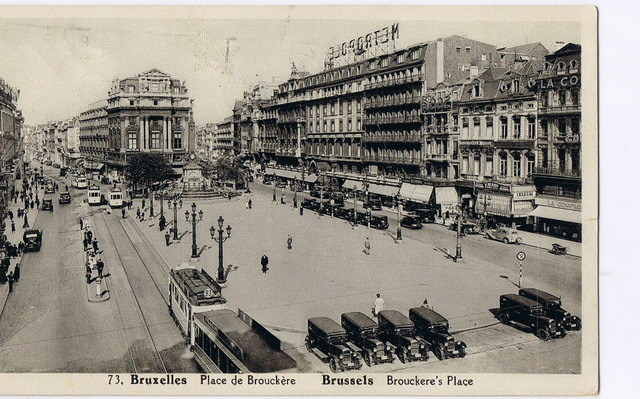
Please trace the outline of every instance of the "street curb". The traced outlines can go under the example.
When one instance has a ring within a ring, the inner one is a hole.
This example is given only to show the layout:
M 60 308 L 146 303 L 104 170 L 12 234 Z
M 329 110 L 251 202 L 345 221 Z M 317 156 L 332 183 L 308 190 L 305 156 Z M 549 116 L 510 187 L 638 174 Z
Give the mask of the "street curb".
M 87 290 L 87 297 L 88 301 L 93 303 L 106 301 L 110 299 L 110 292 L 108 288 L 107 280 L 104 276 L 100 285 L 104 286 L 103 293 L 100 297 L 100 299 L 96 299 L 95 292 L 95 281 L 90 284 L 86 284 Z
M 552 250 L 551 248 L 548 248 L 535 245 L 529 244 L 523 242 L 521 245 L 539 249 L 544 250 L 548 252 Z M 567 253 L 566 252 L 565 256 L 570 256 L 572 257 L 581 259 L 583 257 L 578 255 Z

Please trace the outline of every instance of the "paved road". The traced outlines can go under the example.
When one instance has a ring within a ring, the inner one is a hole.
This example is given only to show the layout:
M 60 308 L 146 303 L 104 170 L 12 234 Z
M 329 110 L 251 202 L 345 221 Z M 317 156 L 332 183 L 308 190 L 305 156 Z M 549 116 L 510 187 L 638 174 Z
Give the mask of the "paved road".
M 89 206 L 84 202 L 86 190 L 72 190 L 73 203 L 59 206 L 55 195 L 54 212 L 40 212 L 34 227 L 43 230 L 44 239 L 41 251 L 26 254 L 21 263 L 22 277 L 9 297 L 4 311 L 0 317 L 0 372 L 92 372 L 96 373 L 119 372 L 195 372 L 199 371 L 177 328 L 168 314 L 166 305 L 154 281 L 144 265 L 153 263 L 148 254 L 134 249 L 135 235 L 130 239 L 116 215 L 104 214 L 102 208 Z M 89 302 L 87 296 L 79 217 L 92 215 L 94 233 L 98 236 L 106 265 L 111 299 L 105 302 Z M 47 168 L 44 173 L 55 176 L 56 169 Z
M 527 252 L 524 284 L 561 294 L 567 309 L 580 315 L 580 261 L 574 258 L 553 256 L 542 250 L 490 241 L 478 236 L 465 237 L 463 243 L 463 260 L 457 263 L 450 261 L 437 247 L 455 248 L 455 233 L 441 226 L 428 226 L 418 231 L 404 230 L 404 240 L 397 244 L 387 231 L 367 229 L 364 225 L 354 229 L 345 221 L 307 211 L 302 216 L 290 206 L 271 203 L 272 188 L 258 183 L 252 185 L 253 210 L 245 209 L 245 199 L 196 201 L 198 208 L 204 210 L 204 219 L 196 226 L 199 247 L 206 245 L 198 264 L 212 274 L 216 273 L 218 262 L 217 245 L 209 238 L 208 230 L 221 214 L 232 227 L 232 237 L 225 244 L 225 267 L 231 265 L 228 287 L 222 292 L 231 308 L 240 308 L 272 329 L 285 343 L 289 352 L 298 362 L 299 370 L 326 372 L 327 366 L 305 351 L 303 343 L 307 317 L 328 316 L 338 321 L 342 312 L 355 311 L 369 313 L 376 293 L 381 292 L 387 307 L 404 311 L 421 304 L 426 296 L 432 305 L 450 320 L 452 331 L 470 330 L 459 335 L 468 342 L 470 355 L 464 359 L 419 365 L 401 366 L 398 361 L 391 366 L 377 366 L 376 372 L 408 367 L 444 368 L 450 371 L 541 372 L 579 373 L 581 333 L 572 333 L 565 339 L 542 344 L 532 335 L 511 327 L 499 325 L 488 309 L 497 307 L 500 294 L 517 292 L 518 263 L 514 256 L 520 249 Z M 189 260 L 192 235 L 183 218 L 180 225 L 183 239 L 166 247 L 156 220 L 135 221 L 170 266 Z M 270 259 L 268 274 L 261 273 L 260 258 L 266 252 Z M 370 237 L 372 249 L 370 257 L 362 253 L 365 238 Z M 286 249 L 287 233 L 293 236 L 293 250 Z M 548 352 L 560 350 L 558 357 L 550 357 Z M 190 200 L 179 213 L 183 217 Z

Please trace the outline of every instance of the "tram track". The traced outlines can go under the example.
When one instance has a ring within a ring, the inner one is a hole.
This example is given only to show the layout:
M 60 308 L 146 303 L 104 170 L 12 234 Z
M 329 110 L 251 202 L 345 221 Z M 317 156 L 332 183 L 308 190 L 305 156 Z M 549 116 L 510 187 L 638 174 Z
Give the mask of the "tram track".
M 106 228 L 111 244 L 114 249 L 119 261 L 122 266 L 126 280 L 131 289 L 132 296 L 136 304 L 144 329 L 146 335 L 153 351 L 154 355 L 157 359 L 157 370 L 148 370 L 151 372 L 160 372 L 167 373 L 167 367 L 154 337 L 154 335 L 150 328 L 150 324 L 145 315 L 141 301 L 132 282 L 130 274 L 125 266 L 127 262 L 122 252 L 122 248 L 117 245 L 112 232 L 114 225 L 113 221 L 108 221 L 105 217 L 103 213 L 99 213 L 93 216 L 99 215 Z M 162 295 L 162 291 L 148 269 L 133 242 L 128 234 L 124 234 L 131 245 L 134 249 L 136 255 L 153 281 L 156 288 Z M 132 348 L 134 344 L 129 344 L 129 350 L 133 363 L 136 374 L 139 368 L 136 366 L 135 359 Z M 116 294 L 114 295 L 119 314 L 122 318 L 122 310 Z

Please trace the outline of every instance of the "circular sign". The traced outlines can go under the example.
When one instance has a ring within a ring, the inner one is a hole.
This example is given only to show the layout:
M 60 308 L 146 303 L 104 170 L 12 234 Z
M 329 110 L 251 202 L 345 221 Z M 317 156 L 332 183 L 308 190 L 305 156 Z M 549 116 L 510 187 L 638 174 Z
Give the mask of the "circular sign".
M 521 252 L 518 252 L 516 256 L 519 261 L 523 261 L 526 257 L 526 254 L 524 252 L 520 251 Z
M 29 212 L 29 210 L 25 208 L 24 210 L 24 214 L 28 214 Z
M 208 288 L 204 290 L 204 294 L 205 298 L 209 298 L 213 297 L 214 294 L 212 289 Z

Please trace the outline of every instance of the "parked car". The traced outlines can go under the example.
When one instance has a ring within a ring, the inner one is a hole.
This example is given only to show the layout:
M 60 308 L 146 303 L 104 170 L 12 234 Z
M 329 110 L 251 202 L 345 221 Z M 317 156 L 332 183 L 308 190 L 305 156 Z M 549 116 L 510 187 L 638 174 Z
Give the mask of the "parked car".
M 310 195 L 315 198 L 323 199 L 330 199 L 332 194 L 331 190 L 326 190 L 314 189 L 310 191 Z M 322 198 L 321 197 L 322 194 Z
M 518 244 L 522 244 L 522 238 L 518 236 L 518 232 L 514 229 L 503 227 L 499 227 L 495 229 L 490 229 L 485 232 L 485 236 L 486 238 L 495 240 L 502 241 L 507 244 L 513 243 Z
M 480 234 L 482 230 L 479 224 L 469 221 L 463 221 L 461 225 L 461 232 L 466 235 L 471 234 Z M 456 231 L 457 231 L 458 227 L 458 225 L 457 221 L 453 221 L 449 226 L 449 229 Z
M 457 342 L 449 332 L 449 325 L 448 320 L 438 313 L 431 309 L 424 307 L 417 307 L 409 310 L 409 317 L 416 327 L 416 334 L 425 339 L 430 345 L 431 349 L 438 359 L 442 360 L 447 358 L 460 357 L 465 357 L 467 344 L 459 339 Z
M 279 188 L 286 188 L 288 186 L 286 182 L 281 180 L 276 182 L 276 187 Z
M 562 308 L 561 298 L 541 290 L 533 288 L 521 288 L 519 291 L 519 295 L 533 300 L 542 304 L 548 317 L 551 317 L 566 330 L 573 330 L 577 331 L 581 330 L 581 319 L 577 316 L 572 315 Z
M 371 198 L 366 202 L 364 203 L 364 207 L 373 210 L 382 210 L 382 202 L 380 199 L 376 198 Z
M 342 326 L 347 332 L 348 339 L 360 348 L 365 363 L 369 366 L 382 363 L 390 363 L 394 361 L 393 352 L 390 345 L 385 344 L 380 340 L 378 324 L 366 315 L 360 312 L 350 312 L 341 314 L 341 322 Z
M 346 330 L 333 320 L 327 317 L 316 317 L 308 319 L 308 334 L 305 339 L 305 343 L 307 350 L 317 355 L 324 362 L 329 362 L 330 369 L 334 372 L 356 369 L 360 369 L 362 366 L 361 356 L 357 347 L 348 341 Z M 317 348 L 320 353 L 315 352 L 313 348 Z
M 372 215 L 371 218 L 371 222 L 370 226 L 373 228 L 381 230 L 387 229 L 389 226 L 388 217 L 386 216 L 382 216 Z
M 70 193 L 68 192 L 61 192 L 59 198 L 59 204 L 69 204 L 71 201 Z
M 414 209 L 412 212 L 413 216 L 414 216 L 419 219 L 422 223 L 435 223 L 436 219 L 436 211 L 431 209 L 421 208 L 417 208 L 419 209 Z
M 416 217 L 410 216 L 406 216 L 401 219 L 400 225 L 404 227 L 411 229 L 420 229 L 422 228 L 422 224 L 418 218 Z
M 333 199 L 336 203 L 340 202 L 340 203 L 344 204 L 345 197 L 344 193 L 338 191 L 334 191 L 330 193 L 330 199 Z
M 380 331 L 380 338 L 392 348 L 402 363 L 421 360 L 424 361 L 428 360 L 429 344 L 424 339 L 416 336 L 414 323 L 406 316 L 397 310 L 383 310 L 378 313 L 378 323 Z
M 334 210 L 334 216 L 344 220 L 352 220 L 353 218 L 353 209 L 351 209 L 343 207 L 336 207 Z
M 319 211 L 320 205 L 318 201 L 314 199 L 304 199 L 301 204 L 301 207 L 307 209 L 315 211 Z
M 25 231 L 23 235 L 23 241 L 25 245 L 24 252 L 35 251 L 40 251 L 41 246 L 42 242 L 42 231 L 35 229 L 31 229 Z
M 508 324 L 515 322 L 530 329 L 537 337 L 544 341 L 551 338 L 564 337 L 566 332 L 554 319 L 546 315 L 544 309 L 543 305 L 535 301 L 516 294 L 506 294 L 500 296 L 500 308 L 498 312 L 498 319 L 504 324 Z

